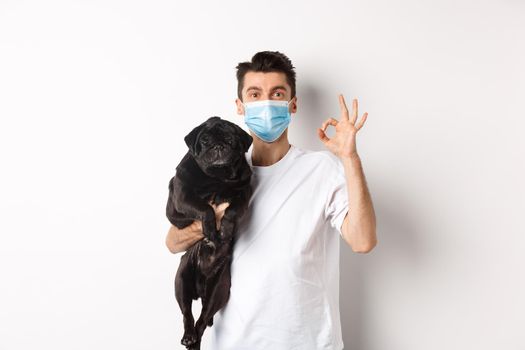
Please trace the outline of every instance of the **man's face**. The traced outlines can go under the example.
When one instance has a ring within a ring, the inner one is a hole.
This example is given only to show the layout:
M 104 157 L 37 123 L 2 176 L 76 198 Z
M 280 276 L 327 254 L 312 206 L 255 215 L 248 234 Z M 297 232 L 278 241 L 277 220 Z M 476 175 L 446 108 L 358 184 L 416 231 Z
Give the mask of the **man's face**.
M 244 108 L 242 103 L 264 100 L 275 100 L 290 101 L 291 95 L 291 89 L 286 80 L 286 75 L 281 72 L 258 72 L 248 71 L 244 77 L 244 85 L 242 91 L 242 101 L 238 98 L 236 99 L 237 109 L 237 113 L 240 115 L 244 115 Z M 296 113 L 297 107 L 297 96 L 295 96 L 289 106 L 290 113 Z

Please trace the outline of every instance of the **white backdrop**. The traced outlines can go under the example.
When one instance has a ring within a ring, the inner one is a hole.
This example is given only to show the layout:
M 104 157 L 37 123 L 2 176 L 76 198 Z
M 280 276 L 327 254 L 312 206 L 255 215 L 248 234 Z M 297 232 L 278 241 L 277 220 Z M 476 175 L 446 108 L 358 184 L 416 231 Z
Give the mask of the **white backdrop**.
M 358 148 L 378 216 L 378 246 L 369 254 L 360 255 L 341 244 L 341 310 L 346 350 L 525 349 L 525 271 L 524 245 L 525 113 L 525 4 L 520 0 L 480 1 L 376 0 L 308 2 L 300 1 L 269 1 L 256 3 L 241 1 L 24 1 L 4 0 L 0 1 L 0 179 L 0 349 L 125 349 L 130 350 L 181 349 L 182 319 L 173 294 L 173 280 L 180 256 L 171 254 L 163 244 L 169 225 L 165 216 L 168 182 L 186 149 L 183 137 L 204 119 L 215 114 L 247 127 L 235 112 L 236 85 L 235 66 L 261 50 L 278 50 L 289 56 L 297 69 L 298 111 L 290 126 L 290 143 L 313 150 L 325 150 L 315 131 L 328 116 L 339 118 L 338 93 L 359 99 L 360 115 L 367 110 L 369 118 L 358 136 Z

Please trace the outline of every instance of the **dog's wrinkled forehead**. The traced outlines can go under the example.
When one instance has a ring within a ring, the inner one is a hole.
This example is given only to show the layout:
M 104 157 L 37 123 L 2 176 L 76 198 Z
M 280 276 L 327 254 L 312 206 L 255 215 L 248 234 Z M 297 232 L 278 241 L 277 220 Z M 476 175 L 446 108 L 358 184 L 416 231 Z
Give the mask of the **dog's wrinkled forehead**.
M 241 128 L 235 124 L 216 116 L 213 116 L 195 128 L 185 137 L 185 141 L 191 153 L 193 154 L 197 153 L 200 136 L 204 134 L 215 136 L 221 139 L 226 134 L 230 135 L 240 142 L 241 148 L 246 153 L 252 142 L 252 137 Z
M 228 121 L 220 119 L 215 119 L 211 120 L 208 120 L 205 124 L 203 131 L 212 131 L 222 133 L 231 133 L 233 137 L 234 136 L 236 137 L 238 136 L 231 124 Z

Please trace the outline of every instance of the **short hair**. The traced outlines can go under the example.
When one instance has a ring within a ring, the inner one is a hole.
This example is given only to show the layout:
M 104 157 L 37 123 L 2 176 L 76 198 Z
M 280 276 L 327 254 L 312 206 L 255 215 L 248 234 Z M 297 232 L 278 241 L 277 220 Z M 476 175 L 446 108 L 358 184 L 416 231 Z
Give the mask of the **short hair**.
M 291 87 L 291 95 L 292 99 L 296 93 L 296 73 L 290 59 L 284 54 L 277 51 L 262 51 L 257 53 L 252 57 L 251 62 L 241 62 L 236 66 L 237 72 L 236 74 L 238 82 L 238 98 L 242 101 L 242 90 L 244 86 L 244 78 L 246 73 L 250 71 L 257 72 L 281 72 L 285 74 L 288 85 Z

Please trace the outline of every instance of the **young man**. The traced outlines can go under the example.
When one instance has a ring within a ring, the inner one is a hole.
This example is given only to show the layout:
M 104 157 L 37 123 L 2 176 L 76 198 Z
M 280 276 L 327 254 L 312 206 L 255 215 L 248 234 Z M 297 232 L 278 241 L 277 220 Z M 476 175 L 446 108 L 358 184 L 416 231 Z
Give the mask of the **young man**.
M 328 118 L 316 132 L 328 150 L 316 152 L 299 148 L 289 143 L 287 135 L 290 114 L 297 111 L 294 68 L 289 58 L 279 52 L 264 51 L 255 54 L 250 62 L 240 63 L 237 67 L 238 90 L 237 113 L 243 116 L 253 138 L 253 144 L 245 156 L 253 172 L 252 181 L 253 193 L 247 213 L 239 225 L 239 237 L 235 244 L 231 273 L 232 284 L 228 304 L 214 316 L 211 350 L 271 349 L 275 350 L 296 349 L 307 350 L 322 349 L 339 350 L 343 348 L 339 310 L 339 241 L 338 232 L 354 252 L 367 253 L 377 244 L 375 214 L 356 147 L 356 133 L 363 125 L 367 116 L 366 112 L 357 124 L 357 102 L 354 98 L 352 114 L 348 112 L 343 95 L 339 96 L 341 119 Z M 174 253 L 183 251 L 203 237 L 200 220 L 181 230 L 172 225 L 166 239 L 167 247 Z M 214 208 L 219 221 L 227 207 L 227 203 Z M 336 128 L 335 136 L 330 139 L 324 134 L 329 124 Z

